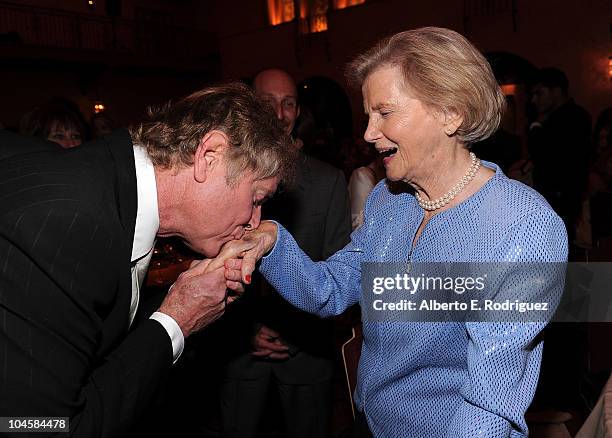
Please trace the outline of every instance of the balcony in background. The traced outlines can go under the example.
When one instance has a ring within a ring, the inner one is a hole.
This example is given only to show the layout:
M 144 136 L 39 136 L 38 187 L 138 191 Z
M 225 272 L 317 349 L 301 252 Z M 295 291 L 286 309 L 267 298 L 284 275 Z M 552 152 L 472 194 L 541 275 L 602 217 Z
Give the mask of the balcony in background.
M 94 63 L 109 64 L 122 67 L 146 67 L 191 70 L 211 69 L 219 61 L 215 36 L 203 30 L 172 25 L 156 20 L 129 20 L 118 18 L 114 19 L 101 15 L 80 13 L 20 5 L 15 3 L 0 1 L 0 58 L 5 62 L 39 62 L 43 61 L 59 62 Z

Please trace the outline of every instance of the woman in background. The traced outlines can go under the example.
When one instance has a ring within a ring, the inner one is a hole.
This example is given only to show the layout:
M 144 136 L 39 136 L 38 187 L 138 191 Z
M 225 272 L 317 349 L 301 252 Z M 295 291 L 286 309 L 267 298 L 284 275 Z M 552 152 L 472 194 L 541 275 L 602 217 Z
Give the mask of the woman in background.
M 72 148 L 80 145 L 85 141 L 86 137 L 87 128 L 83 120 L 82 116 L 66 105 L 58 101 L 54 101 L 35 108 L 24 115 L 20 121 L 20 125 L 19 130 L 20 134 L 47 139 L 59 145 L 63 148 Z
M 352 228 L 354 230 L 363 223 L 363 212 L 366 201 L 371 191 L 379 181 L 385 177 L 385 171 L 382 162 L 382 156 L 378 156 L 377 158 L 365 166 L 359 167 L 352 172 L 349 180 L 348 187 L 350 201 Z

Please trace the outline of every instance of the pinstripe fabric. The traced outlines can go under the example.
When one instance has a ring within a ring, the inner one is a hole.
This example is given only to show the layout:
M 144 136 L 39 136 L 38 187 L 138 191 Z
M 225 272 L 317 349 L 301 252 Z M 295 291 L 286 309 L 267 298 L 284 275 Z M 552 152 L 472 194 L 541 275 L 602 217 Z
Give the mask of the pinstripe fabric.
M 171 349 L 164 329 L 156 322 L 146 322 L 127 336 L 129 303 L 131 294 L 130 259 L 136 209 L 136 185 L 131 142 L 126 132 L 119 132 L 105 140 L 70 150 L 10 154 L 0 161 L 0 325 L 0 414 L 27 416 L 71 416 L 71 428 L 76 436 L 119 436 L 144 407 L 171 363 Z M 0 151 L 11 147 L 6 142 L 0 145 Z

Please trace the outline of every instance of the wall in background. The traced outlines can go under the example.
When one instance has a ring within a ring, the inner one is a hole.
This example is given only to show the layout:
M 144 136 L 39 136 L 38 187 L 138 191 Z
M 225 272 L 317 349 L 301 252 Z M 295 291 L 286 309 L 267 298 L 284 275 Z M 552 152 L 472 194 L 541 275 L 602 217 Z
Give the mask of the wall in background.
M 604 108 L 612 105 L 612 82 L 607 76 L 607 59 L 612 53 L 612 3 L 608 0 L 563 1 L 549 0 L 491 0 L 448 0 L 436 2 L 410 2 L 403 0 L 368 0 L 365 4 L 328 13 L 329 31 L 299 38 L 295 22 L 268 27 L 264 1 L 234 0 L 232 10 L 237 19 L 228 19 L 228 14 L 220 5 L 227 3 L 214 0 L 207 2 L 208 14 L 201 14 L 202 25 L 218 32 L 223 77 L 228 79 L 249 76 L 266 66 L 278 66 L 286 69 L 299 80 L 315 75 L 325 75 L 346 86 L 343 74 L 346 63 L 356 54 L 386 35 L 418 26 L 431 25 L 449 27 L 466 35 L 483 51 L 506 51 L 521 56 L 537 67 L 555 66 L 564 70 L 568 75 L 571 93 L 579 103 L 588 109 L 594 118 Z M 355 116 L 361 112 L 360 97 L 353 93 L 352 98 Z
M 418 26 L 431 25 L 450 27 L 466 35 L 484 52 L 505 51 L 522 57 L 537 67 L 556 66 L 568 73 L 571 94 L 596 117 L 603 108 L 612 105 L 612 82 L 607 76 L 607 58 L 612 55 L 612 3 L 608 0 L 559 1 L 551 0 L 443 0 L 435 3 L 400 0 L 367 0 L 365 4 L 328 12 L 328 32 L 299 36 L 296 22 L 269 27 L 265 0 L 146 0 L 122 0 L 122 20 L 146 20 L 139 28 L 151 31 L 130 39 L 146 55 L 136 56 L 132 47 L 119 47 L 119 55 L 82 50 L 47 51 L 0 43 L 0 94 L 4 97 L 0 110 L 0 122 L 13 126 L 23 110 L 55 95 L 69 96 L 88 109 L 100 97 L 123 124 L 141 115 L 146 105 L 181 95 L 210 81 L 250 77 L 263 67 L 276 66 L 286 69 L 299 81 L 312 76 L 327 76 L 349 90 L 344 78 L 344 67 L 352 57 L 386 35 Z M 47 8 L 66 13 L 91 15 L 92 20 L 105 19 L 105 0 L 97 0 L 95 10 L 86 9 L 85 1 L 31 0 L 14 2 L 0 0 L 0 34 L 7 31 L 2 25 L 8 5 Z M 156 46 L 176 37 L 172 31 L 164 30 L 165 25 L 200 29 L 206 32 L 186 34 L 179 40 L 178 48 L 189 47 L 189 54 L 179 58 L 171 47 L 155 53 Z M 360 126 L 362 120 L 361 98 L 357 90 L 349 93 L 355 118 L 355 126 Z M 48 63 L 33 62 L 43 56 Z

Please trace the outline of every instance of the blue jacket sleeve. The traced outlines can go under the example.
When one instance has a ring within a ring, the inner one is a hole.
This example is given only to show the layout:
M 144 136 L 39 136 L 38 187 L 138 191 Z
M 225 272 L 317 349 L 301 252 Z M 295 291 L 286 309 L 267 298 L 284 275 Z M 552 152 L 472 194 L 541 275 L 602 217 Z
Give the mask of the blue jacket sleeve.
M 361 264 L 364 252 L 363 245 L 367 231 L 365 225 L 356 230 L 351 236 L 351 241 L 348 245 L 326 260 L 321 262 L 313 262 L 299 247 L 287 230 L 278 223 L 278 235 L 277 242 L 271 253 L 262 259 L 260 270 L 268 282 L 288 301 L 296 307 L 307 312 L 323 317 L 327 317 L 341 314 L 344 310 L 358 301 L 361 293 Z

